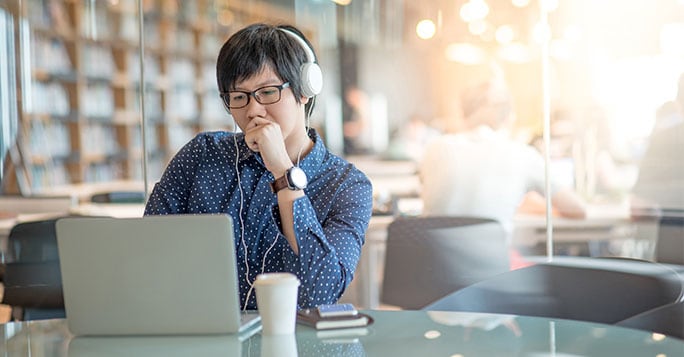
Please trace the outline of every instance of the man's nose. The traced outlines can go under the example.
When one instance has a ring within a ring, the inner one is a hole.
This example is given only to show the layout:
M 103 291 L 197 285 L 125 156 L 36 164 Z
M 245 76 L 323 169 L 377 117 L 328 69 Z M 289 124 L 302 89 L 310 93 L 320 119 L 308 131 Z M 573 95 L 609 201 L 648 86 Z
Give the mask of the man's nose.
M 265 106 L 257 101 L 255 96 L 252 94 L 248 104 L 247 103 L 246 112 L 248 117 L 251 118 L 263 115 L 264 112 L 265 114 Z

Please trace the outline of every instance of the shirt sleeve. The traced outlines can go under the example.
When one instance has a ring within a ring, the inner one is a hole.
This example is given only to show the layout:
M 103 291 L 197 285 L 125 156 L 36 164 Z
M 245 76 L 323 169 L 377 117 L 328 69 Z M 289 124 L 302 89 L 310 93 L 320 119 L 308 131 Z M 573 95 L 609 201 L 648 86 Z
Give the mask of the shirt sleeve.
M 154 188 L 146 205 L 144 215 L 159 215 L 187 213 L 188 199 L 189 192 L 196 169 L 199 162 L 197 158 L 201 156 L 205 149 L 201 136 L 197 136 L 180 149 L 170 162 L 163 174 L 159 182 L 156 183 Z
M 299 198 L 293 203 L 294 227 L 299 249 L 299 256 L 289 249 L 283 254 L 284 266 L 286 270 L 296 275 L 300 281 L 298 305 L 303 308 L 334 303 L 339 299 L 346 288 L 351 282 L 361 254 L 361 250 L 372 211 L 372 187 L 370 182 L 363 174 L 359 173 L 355 177 L 348 179 L 343 188 L 336 194 L 334 203 L 327 217 L 318 217 L 308 197 Z

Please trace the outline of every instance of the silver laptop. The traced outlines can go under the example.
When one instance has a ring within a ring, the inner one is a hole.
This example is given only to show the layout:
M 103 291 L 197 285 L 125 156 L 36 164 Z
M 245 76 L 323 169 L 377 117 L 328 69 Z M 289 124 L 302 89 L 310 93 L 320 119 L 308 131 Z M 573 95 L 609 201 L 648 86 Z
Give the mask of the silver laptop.
M 182 335 L 238 333 L 258 328 L 258 313 L 240 311 L 232 222 L 228 215 L 169 215 L 138 218 L 62 218 L 56 224 L 56 228 L 67 323 L 73 335 Z

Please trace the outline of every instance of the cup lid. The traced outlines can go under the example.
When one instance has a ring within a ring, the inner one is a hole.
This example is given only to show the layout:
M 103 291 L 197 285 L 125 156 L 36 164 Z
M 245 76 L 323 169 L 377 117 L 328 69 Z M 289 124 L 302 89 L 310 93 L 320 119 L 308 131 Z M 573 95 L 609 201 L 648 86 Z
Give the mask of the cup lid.
M 259 285 L 268 285 L 291 284 L 295 284 L 298 286 L 300 283 L 299 279 L 292 273 L 282 272 L 276 273 L 266 273 L 257 275 L 256 279 L 254 284 Z

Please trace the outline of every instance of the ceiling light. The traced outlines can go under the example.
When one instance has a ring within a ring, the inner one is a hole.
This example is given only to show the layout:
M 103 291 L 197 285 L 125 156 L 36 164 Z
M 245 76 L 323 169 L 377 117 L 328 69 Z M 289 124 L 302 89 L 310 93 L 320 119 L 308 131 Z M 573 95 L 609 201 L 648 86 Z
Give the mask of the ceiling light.
M 436 31 L 436 27 L 433 21 L 428 19 L 425 19 L 418 22 L 416 26 L 416 33 L 419 38 L 424 39 L 430 39 L 435 35 Z
M 477 20 L 482 20 L 487 17 L 489 11 L 489 7 L 484 0 L 471 0 L 468 2 L 463 4 L 460 9 L 459 13 L 462 19 L 466 22 L 471 22 Z

